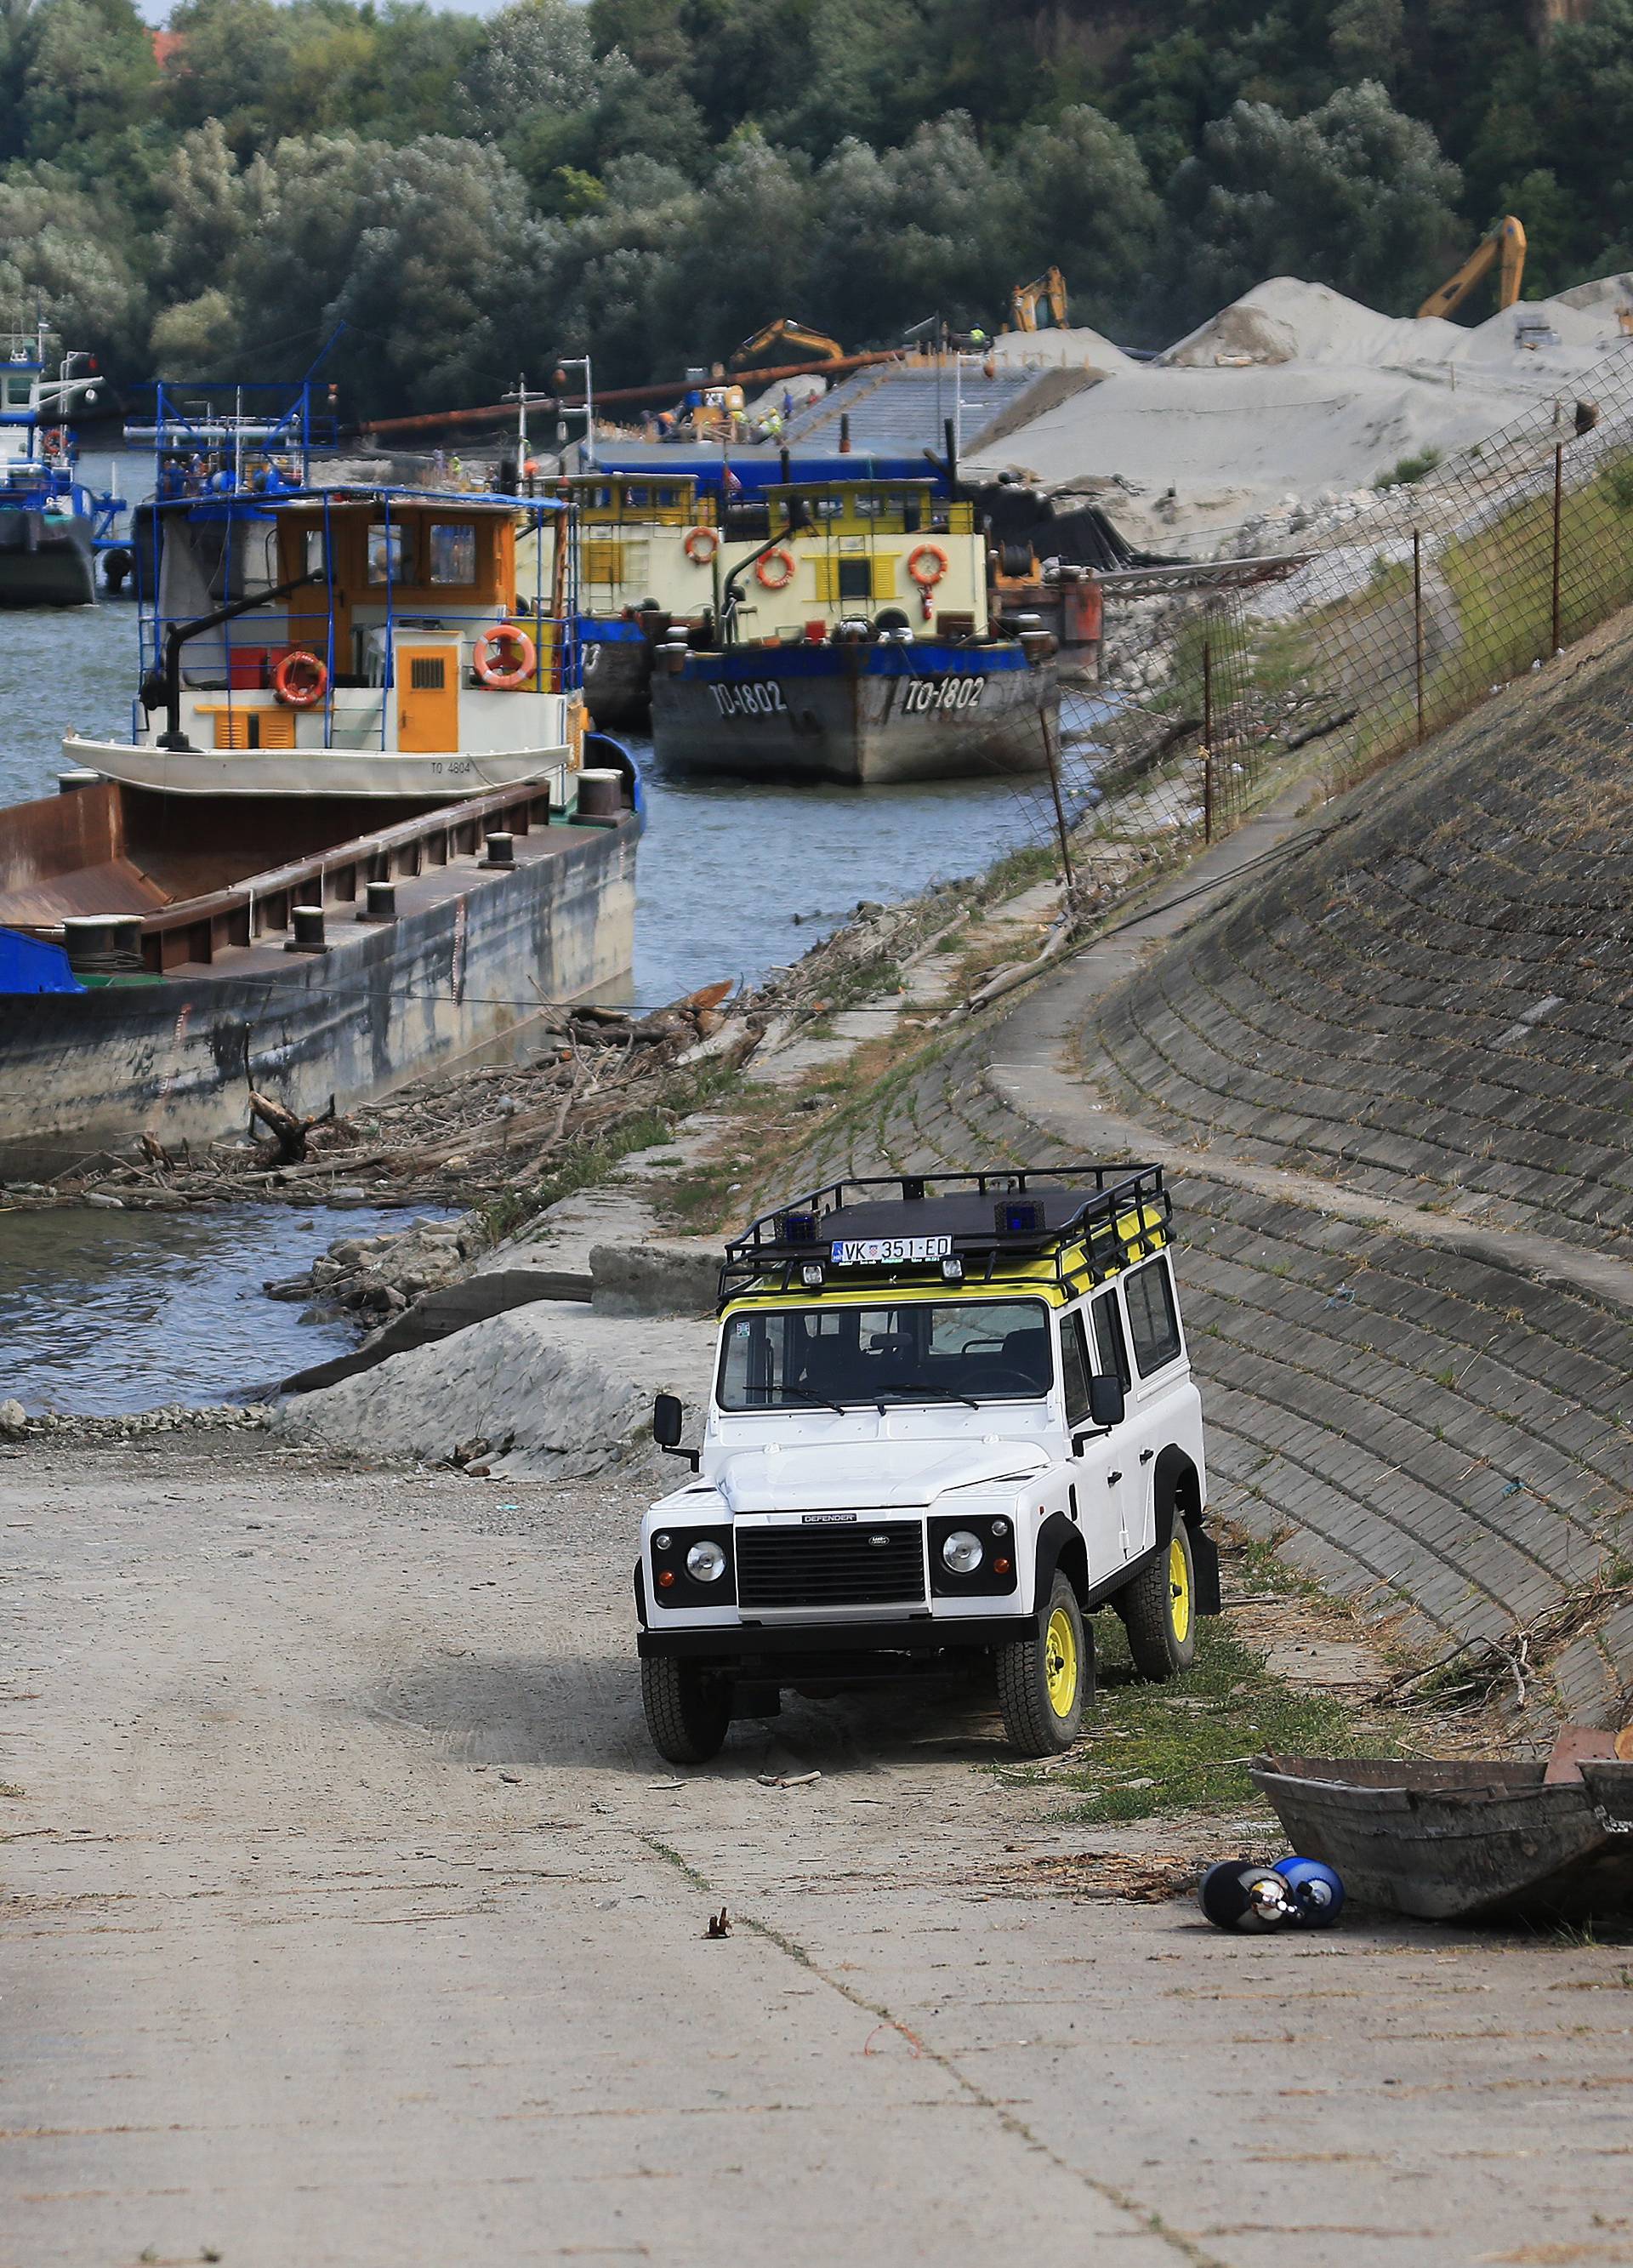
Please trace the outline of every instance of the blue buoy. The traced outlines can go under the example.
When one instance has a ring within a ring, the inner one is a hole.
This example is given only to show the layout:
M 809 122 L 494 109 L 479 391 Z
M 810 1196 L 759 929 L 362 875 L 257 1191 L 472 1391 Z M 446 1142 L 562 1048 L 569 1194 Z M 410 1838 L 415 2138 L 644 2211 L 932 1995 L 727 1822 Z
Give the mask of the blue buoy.
M 1330 1928 L 1338 1919 L 1345 1901 L 1344 1885 L 1335 1871 L 1322 1862 L 1291 1856 L 1277 1862 L 1275 1871 L 1286 1883 L 1289 1894 L 1298 1910 L 1299 1926 L 1310 1928 Z

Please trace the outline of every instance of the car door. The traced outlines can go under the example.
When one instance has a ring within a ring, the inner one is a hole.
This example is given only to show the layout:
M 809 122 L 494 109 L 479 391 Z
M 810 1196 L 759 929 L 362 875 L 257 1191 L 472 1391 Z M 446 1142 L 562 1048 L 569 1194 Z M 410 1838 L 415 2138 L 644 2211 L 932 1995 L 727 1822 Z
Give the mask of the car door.
M 1085 1535 L 1092 1580 L 1097 1581 L 1129 1556 L 1125 1462 L 1121 1451 L 1121 1425 L 1107 1431 L 1094 1427 L 1091 1412 L 1090 1379 L 1101 1366 L 1094 1349 L 1093 1331 L 1086 1307 L 1080 1305 L 1063 1310 L 1061 1318 L 1062 1379 L 1073 1469 L 1072 1498 L 1077 1517 Z
M 1172 1436 L 1172 1394 L 1183 1350 L 1172 1278 L 1166 1255 L 1159 1253 L 1123 1275 L 1118 1281 L 1127 1335 L 1126 1360 L 1131 1365 L 1126 1461 L 1136 1493 L 1129 1510 L 1136 1550 L 1148 1550 L 1157 1540 L 1151 1466 Z
M 1138 1445 L 1135 1409 L 1129 1403 L 1122 1421 L 1096 1444 L 1101 1462 L 1100 1484 L 1107 1509 L 1115 1521 L 1116 1557 L 1128 1560 L 1144 1547 L 1138 1540 L 1141 1469 L 1136 1462 Z M 1088 1302 L 1086 1318 L 1089 1356 L 1093 1374 L 1117 1378 L 1128 1397 L 1132 1378 L 1125 1326 L 1115 1284 L 1103 1288 Z

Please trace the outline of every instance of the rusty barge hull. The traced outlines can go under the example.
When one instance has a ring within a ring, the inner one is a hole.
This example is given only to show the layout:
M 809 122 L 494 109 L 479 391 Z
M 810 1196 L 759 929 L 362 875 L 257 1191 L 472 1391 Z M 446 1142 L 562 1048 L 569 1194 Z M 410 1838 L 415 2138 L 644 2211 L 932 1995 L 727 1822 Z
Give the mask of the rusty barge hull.
M 546 786 L 423 810 L 394 826 L 371 831 L 223 888 L 146 909 L 141 917 L 142 972 L 87 979 L 85 991 L 11 995 L 0 1003 L 0 1174 L 53 1173 L 103 1150 L 125 1156 L 143 1133 L 170 1148 L 247 1133 L 249 1088 L 272 1093 L 305 1114 L 359 1104 L 499 1036 L 554 1001 L 586 994 L 623 974 L 632 961 L 638 809 L 595 823 L 553 811 Z M 48 936 L 38 902 L 53 897 L 70 913 L 122 912 L 160 861 L 145 865 L 140 832 L 161 815 L 142 806 L 143 792 L 109 784 L 4 815 L 39 812 L 42 833 L 77 833 L 90 851 L 127 843 L 112 856 L 28 876 L 14 845 L 0 844 L 0 922 Z M 295 906 L 324 906 L 324 950 L 291 951 Z M 364 919 L 370 880 L 395 885 L 394 918 Z M 486 864 L 486 833 L 498 828 L 513 835 L 514 865 Z M 292 824 L 288 810 L 267 811 L 263 843 Z M 236 798 L 236 825 L 257 825 Z M 176 850 L 175 870 L 201 855 Z

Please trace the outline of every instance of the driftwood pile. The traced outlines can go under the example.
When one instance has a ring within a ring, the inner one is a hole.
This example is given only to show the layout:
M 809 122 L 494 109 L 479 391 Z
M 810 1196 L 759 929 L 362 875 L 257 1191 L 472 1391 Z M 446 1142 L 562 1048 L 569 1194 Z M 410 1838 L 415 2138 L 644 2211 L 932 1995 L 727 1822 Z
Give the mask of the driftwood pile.
M 139 1162 L 101 1160 L 86 1179 L 101 1193 L 139 1204 L 144 1197 L 329 1196 L 339 1183 L 367 1183 L 349 1195 L 390 1196 L 398 1188 L 422 1199 L 446 1184 L 470 1198 L 538 1182 L 557 1166 L 564 1145 L 592 1140 L 656 1103 L 673 1071 L 708 1061 L 727 1067 L 747 1059 L 762 1035 L 763 1023 L 728 1004 L 731 984 L 722 982 L 643 1017 L 586 1004 L 549 1012 L 528 1027 L 535 1049 L 526 1062 L 478 1066 L 440 1080 L 420 1082 L 383 1104 L 303 1117 L 274 1098 L 252 1090 L 247 1108 L 268 1140 L 167 1151 L 150 1135 L 143 1139 Z
M 563 1152 L 600 1139 L 672 1101 L 683 1109 L 695 1087 L 688 1074 L 738 1067 L 764 1044 L 774 1049 L 830 1009 L 870 990 L 884 968 L 959 917 L 960 892 L 944 887 L 896 907 L 862 904 L 851 920 L 752 993 L 720 981 L 644 1015 L 584 1003 L 547 1010 L 519 1035 L 533 1050 L 526 1061 L 478 1066 L 421 1080 L 382 1103 L 304 1116 L 277 1096 L 250 1087 L 246 1116 L 265 1139 L 168 1147 L 147 1133 L 129 1158 L 103 1153 L 40 1190 L 38 1203 L 66 1200 L 161 1210 L 237 1198 L 482 1204 L 500 1194 L 535 1192 L 560 1170 Z

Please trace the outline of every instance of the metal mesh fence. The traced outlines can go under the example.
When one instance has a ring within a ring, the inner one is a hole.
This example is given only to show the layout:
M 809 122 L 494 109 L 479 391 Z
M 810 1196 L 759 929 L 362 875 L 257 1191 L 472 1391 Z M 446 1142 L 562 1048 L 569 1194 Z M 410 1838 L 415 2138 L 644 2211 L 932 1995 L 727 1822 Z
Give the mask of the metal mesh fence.
M 1370 508 L 1348 504 L 1304 535 L 1299 549 L 1278 556 L 1106 576 L 1106 652 L 1101 683 L 1064 689 L 1056 778 L 1025 793 L 1029 828 L 1042 842 L 1069 828 L 1079 909 L 1092 915 L 1129 873 L 1232 828 L 1292 777 L 1317 772 L 1330 792 L 1342 791 L 1555 654 L 1633 600 L 1633 342 L 1485 439 L 1383 490 Z

